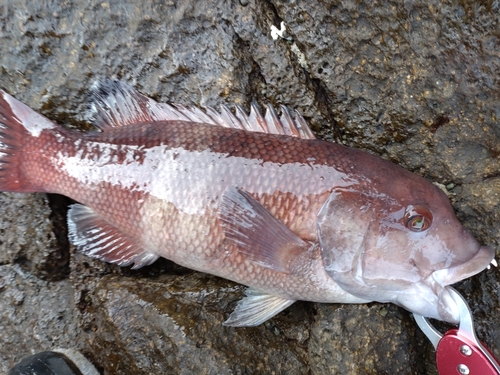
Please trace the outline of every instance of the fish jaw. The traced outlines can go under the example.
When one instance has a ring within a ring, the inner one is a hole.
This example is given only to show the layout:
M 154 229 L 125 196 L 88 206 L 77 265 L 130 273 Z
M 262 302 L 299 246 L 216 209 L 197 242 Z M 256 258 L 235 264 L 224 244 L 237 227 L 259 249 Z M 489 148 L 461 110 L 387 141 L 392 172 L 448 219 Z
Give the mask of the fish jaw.
M 454 253 L 457 258 L 450 257 L 447 266 L 442 265 L 426 276 L 423 264 L 428 264 L 429 259 L 424 256 L 416 264 L 422 276 L 421 280 L 409 286 L 398 294 L 397 299 L 392 302 L 403 307 L 416 314 L 456 324 L 459 318 L 459 310 L 447 287 L 477 274 L 486 269 L 495 257 L 495 252 L 491 247 L 481 246 L 470 234 L 466 229 L 455 232 L 456 237 L 451 248 L 461 249 Z M 439 236 L 430 236 L 428 243 L 438 242 Z
M 495 252 L 491 247 L 485 246 L 481 246 L 476 254 L 471 259 L 466 262 L 450 268 L 438 270 L 431 275 L 435 281 L 444 286 L 453 284 L 464 279 L 472 276 L 480 272 L 489 266 L 489 265 L 493 260 L 495 256 Z
M 483 245 L 474 256 L 466 262 L 453 267 L 436 270 L 426 277 L 419 280 L 412 279 L 402 280 L 394 280 L 390 283 L 378 284 L 379 280 L 367 278 L 363 273 L 362 260 L 353 267 L 358 272 L 347 272 L 329 273 L 341 288 L 359 298 L 381 302 L 389 302 L 400 306 L 413 313 L 427 317 L 455 324 L 459 323 L 459 309 L 448 290 L 448 286 L 472 276 L 484 270 L 494 258 L 494 249 Z
M 429 313 L 421 315 L 445 321 L 456 324 L 459 320 L 459 309 L 446 286 L 451 285 L 474 275 L 486 269 L 494 259 L 495 253 L 492 248 L 485 246 L 481 246 L 476 254 L 468 261 L 451 268 L 438 270 L 432 273 L 429 277 L 428 285 L 434 286 L 433 290 L 434 295 L 438 297 L 438 305 L 437 314 L 433 316 Z M 406 307 L 412 311 L 415 310 Z M 409 307 L 412 307 L 411 302 Z
M 482 271 L 490 264 L 494 257 L 494 249 L 483 245 L 476 254 L 469 261 L 454 267 L 437 270 L 421 283 L 413 284 L 410 288 L 399 294 L 397 299 L 393 302 L 416 314 L 444 321 L 455 324 L 459 323 L 459 308 L 449 292 L 447 286 L 472 276 Z

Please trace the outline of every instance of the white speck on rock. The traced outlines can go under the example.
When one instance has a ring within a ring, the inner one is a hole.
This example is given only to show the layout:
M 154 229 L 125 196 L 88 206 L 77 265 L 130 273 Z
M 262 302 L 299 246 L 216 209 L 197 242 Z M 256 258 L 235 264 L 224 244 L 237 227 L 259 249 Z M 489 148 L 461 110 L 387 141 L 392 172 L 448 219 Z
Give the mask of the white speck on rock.
M 273 25 L 271 27 L 271 37 L 275 40 L 280 38 L 285 39 L 291 42 L 290 48 L 292 53 L 297 57 L 298 62 L 301 66 L 303 68 L 309 71 L 309 67 L 305 56 L 293 40 L 286 32 L 286 27 L 283 21 L 280 24 L 280 29 Z
M 282 21 L 280 25 L 280 29 L 273 25 L 271 25 L 271 38 L 272 36 L 273 40 L 276 40 L 281 37 L 282 38 L 284 38 L 284 34 L 286 31 L 286 27 L 284 21 Z

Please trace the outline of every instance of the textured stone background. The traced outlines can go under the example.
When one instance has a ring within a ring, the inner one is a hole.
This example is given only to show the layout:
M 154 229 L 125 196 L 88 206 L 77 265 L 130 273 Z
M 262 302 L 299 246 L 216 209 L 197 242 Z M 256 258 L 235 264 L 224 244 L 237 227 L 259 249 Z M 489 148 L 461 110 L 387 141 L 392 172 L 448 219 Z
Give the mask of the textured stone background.
M 319 136 L 377 154 L 447 187 L 459 217 L 481 242 L 500 249 L 500 12 L 498 1 L 345 1 L 339 4 L 333 2 L 253 1 L 94 1 L 29 1 L 3 0 L 0 4 L 0 86 L 51 119 L 73 128 L 88 129 L 85 107 L 88 87 L 99 78 L 123 79 L 154 99 L 190 105 L 240 104 L 247 108 L 250 102 L 284 104 L 302 112 Z M 79 349 L 105 374 L 385 374 L 436 374 L 432 347 L 417 329 L 410 314 L 394 305 L 374 304 L 355 306 L 299 303 L 260 327 L 237 329 L 220 326 L 242 294 L 242 287 L 229 282 L 183 269 L 163 260 L 139 272 L 119 269 L 75 254 L 67 244 L 64 217 L 68 200 L 57 196 L 1 194 L 0 241 L 0 373 L 29 354 L 57 347 Z M 474 311 L 479 335 L 500 358 L 499 269 L 491 269 L 459 285 Z M 270 34 L 271 25 L 279 26 L 282 20 L 287 26 L 287 38 L 274 41 Z

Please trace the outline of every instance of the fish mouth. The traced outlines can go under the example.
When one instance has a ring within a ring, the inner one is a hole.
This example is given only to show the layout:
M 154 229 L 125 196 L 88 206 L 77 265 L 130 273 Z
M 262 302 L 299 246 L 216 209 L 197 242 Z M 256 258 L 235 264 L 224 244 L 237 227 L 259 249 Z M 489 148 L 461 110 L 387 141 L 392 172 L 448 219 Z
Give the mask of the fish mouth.
M 439 270 L 432 273 L 430 277 L 433 288 L 438 300 L 437 311 L 440 320 L 455 324 L 459 323 L 459 308 L 449 290 L 448 286 L 477 274 L 485 269 L 491 264 L 495 264 L 494 261 L 495 251 L 490 247 L 482 246 L 476 254 L 468 261 L 454 267 Z
M 485 246 L 481 246 L 476 254 L 469 260 L 456 266 L 435 271 L 431 275 L 432 279 L 438 284 L 443 287 L 453 284 L 477 274 L 489 266 L 494 260 L 495 252 L 491 247 Z

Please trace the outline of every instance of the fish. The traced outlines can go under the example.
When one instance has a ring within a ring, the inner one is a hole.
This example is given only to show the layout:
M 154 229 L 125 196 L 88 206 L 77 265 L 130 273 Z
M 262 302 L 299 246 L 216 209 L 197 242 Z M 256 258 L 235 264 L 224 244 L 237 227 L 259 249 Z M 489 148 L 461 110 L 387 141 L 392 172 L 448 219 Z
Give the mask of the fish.
M 82 133 L 57 124 L 0 90 L 0 191 L 62 194 L 77 202 L 68 211 L 68 235 L 72 244 L 87 256 L 134 269 L 146 266 L 163 257 L 185 267 L 231 280 L 249 287 L 224 324 L 237 327 L 260 325 L 298 300 L 322 303 L 393 303 L 419 315 L 454 323 L 459 321 L 458 308 L 446 287 L 481 272 L 494 260 L 494 249 L 480 245 L 458 220 L 446 194 L 429 181 L 377 156 L 336 143 L 316 139 L 302 115 L 281 105 L 280 114 L 269 105 L 264 116 L 254 103 L 248 113 L 237 105 L 233 111 L 224 105 L 219 110 L 156 102 L 121 81 L 100 80 L 90 89 L 92 121 L 97 130 Z

